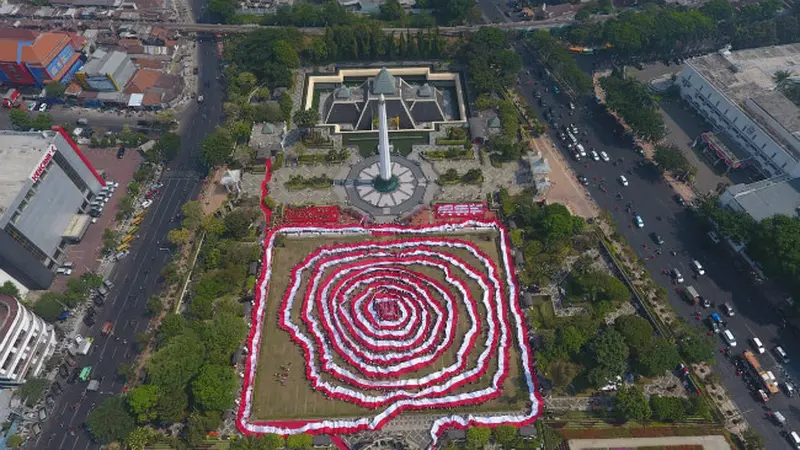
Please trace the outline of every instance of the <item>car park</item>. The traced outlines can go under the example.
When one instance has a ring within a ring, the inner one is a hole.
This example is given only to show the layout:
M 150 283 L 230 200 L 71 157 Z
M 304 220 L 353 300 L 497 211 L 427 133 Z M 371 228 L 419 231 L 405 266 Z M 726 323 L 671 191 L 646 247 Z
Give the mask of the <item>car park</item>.
M 145 209 L 149 207 L 153 202 L 152 200 L 148 199 L 149 200 L 145 200 L 141 205 L 142 208 Z
M 639 228 L 643 228 L 644 227 L 644 223 L 642 217 L 637 215 L 638 216 L 635 216 L 634 222 L 635 222 L 637 227 Z
M 788 355 L 783 348 L 779 345 L 774 348 L 774 352 L 781 362 L 787 364 L 791 361 Z
M 735 314 L 733 307 L 727 302 L 722 305 L 722 309 L 725 314 L 730 317 L 733 317 Z
M 619 177 L 619 181 L 622 185 L 627 187 L 629 184 L 628 180 L 627 179 L 624 175 L 620 175 Z
M 598 161 L 600 160 L 600 156 L 595 150 L 591 150 L 590 152 L 591 156 L 594 161 Z
M 103 285 L 108 289 L 112 289 L 114 287 L 114 283 L 111 280 L 107 279 L 103 281 Z
M 725 329 L 722 334 L 723 337 L 727 344 L 731 346 L 731 347 L 735 347 L 737 344 L 735 337 L 729 329 Z
M 587 154 L 585 149 L 582 144 L 577 144 L 576 146 L 576 150 L 580 153 L 581 157 L 587 157 Z
M 698 275 L 704 275 L 705 273 L 703 266 L 696 260 L 692 260 L 690 264 L 690 266 L 694 272 Z

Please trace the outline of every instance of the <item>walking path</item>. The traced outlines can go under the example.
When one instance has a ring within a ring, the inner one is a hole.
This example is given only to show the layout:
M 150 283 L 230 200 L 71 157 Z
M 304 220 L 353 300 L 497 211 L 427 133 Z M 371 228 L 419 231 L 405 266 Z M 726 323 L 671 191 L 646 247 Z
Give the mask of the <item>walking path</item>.
M 581 439 L 568 441 L 570 450 L 584 450 L 615 449 L 619 448 L 632 449 L 644 447 L 654 448 L 656 447 L 690 445 L 702 445 L 704 450 L 730 450 L 730 446 L 722 435 L 705 436 L 644 438 L 595 439 Z

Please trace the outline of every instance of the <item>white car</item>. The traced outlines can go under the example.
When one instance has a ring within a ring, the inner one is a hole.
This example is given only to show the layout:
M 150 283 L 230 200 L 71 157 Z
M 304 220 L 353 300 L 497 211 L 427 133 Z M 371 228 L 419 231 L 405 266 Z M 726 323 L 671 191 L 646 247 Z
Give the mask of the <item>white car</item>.
M 70 276 L 72 272 L 72 270 L 71 268 L 67 268 L 61 267 L 57 269 L 56 273 L 61 275 Z
M 601 159 L 605 162 L 609 162 L 610 160 L 609 156 L 608 155 L 605 151 L 601 151 L 600 154 Z
M 600 156 L 595 150 L 591 150 L 591 153 L 590 151 L 593 160 L 595 161 L 599 161 L 600 160 Z
M 642 217 L 637 215 L 635 218 L 635 221 L 638 228 L 642 228 L 644 227 L 644 223 Z
M 723 337 L 728 344 L 732 347 L 736 347 L 737 343 L 734 336 L 731 332 L 730 330 L 726 329 L 723 332 Z
M 620 175 L 619 180 L 619 181 L 622 185 L 627 187 L 629 184 L 627 179 L 624 175 Z
M 110 181 L 106 181 L 105 187 L 111 187 L 116 188 L 120 185 L 119 184 L 118 182 Z
M 41 112 L 45 112 L 47 110 L 48 106 L 48 104 L 46 103 L 41 103 L 39 106 L 38 110 Z
M 703 266 L 697 260 L 693 260 L 690 264 L 691 268 L 699 275 L 704 275 L 705 273 Z
M 142 208 L 146 209 L 147 208 L 153 203 L 153 201 L 148 199 L 149 200 L 146 200 L 141 204 Z

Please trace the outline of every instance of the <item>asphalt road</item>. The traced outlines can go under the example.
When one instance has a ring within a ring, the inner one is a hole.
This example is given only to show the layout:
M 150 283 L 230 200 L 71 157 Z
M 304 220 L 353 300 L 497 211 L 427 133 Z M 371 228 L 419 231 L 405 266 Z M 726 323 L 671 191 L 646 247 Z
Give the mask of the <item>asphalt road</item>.
M 735 356 L 750 347 L 749 338 L 758 337 L 767 348 L 767 353 L 758 356 L 761 365 L 783 381 L 787 375 L 798 380 L 796 363 L 784 368 L 771 352 L 776 345 L 781 345 L 792 356 L 800 355 L 797 339 L 791 332 L 778 326 L 780 318 L 776 307 L 768 303 L 749 280 L 748 275 L 736 269 L 733 257 L 722 248 L 711 243 L 691 212 L 678 204 L 674 198 L 675 192 L 662 180 L 652 165 L 637 166 L 643 159 L 614 131 L 619 127 L 610 116 L 599 111 L 592 100 L 576 100 L 575 116 L 569 116 L 569 99 L 562 93 L 556 96 L 552 91 L 553 80 L 545 81 L 537 77 L 541 68 L 528 53 L 523 52 L 525 69 L 530 69 L 532 76 L 523 69 L 519 90 L 541 117 L 547 108 L 552 107 L 559 125 L 574 123 L 579 129 L 580 139 L 586 149 L 595 148 L 597 152 L 606 151 L 612 162 L 593 161 L 590 157 L 577 162 L 559 141 L 553 128 L 549 128 L 550 136 L 566 157 L 576 172 L 589 180 L 588 190 L 601 208 L 612 212 L 618 229 L 643 261 L 652 278 L 668 290 L 670 302 L 686 321 L 707 331 L 706 325 L 694 317 L 699 312 L 704 320 L 713 310 L 725 317 L 720 307 L 728 301 L 735 310 L 735 316 L 726 319 L 738 345 L 731 350 Z M 724 385 L 750 424 L 764 437 L 767 449 L 785 448 L 788 444 L 779 434 L 779 429 L 765 418 L 761 402 L 757 401 L 729 360 L 721 354 L 716 355 L 716 370 Z M 677 267 L 685 279 L 684 285 L 692 285 L 704 296 L 717 305 L 708 309 L 692 306 L 676 293 L 677 284 L 661 271 Z M 800 399 L 787 397 L 782 391 L 767 402 L 773 411 L 780 411 L 788 420 L 787 429 L 800 431 Z M 689 265 L 693 259 L 699 260 L 707 272 L 702 276 L 695 276 Z M 656 245 L 650 235 L 653 231 L 665 240 L 661 256 L 655 253 Z M 545 109 L 532 96 L 537 88 L 548 105 Z M 642 217 L 645 226 L 639 230 L 634 223 L 635 214 Z M 618 181 L 620 174 L 629 179 L 629 186 L 625 187 Z M 625 212 L 628 201 L 632 206 L 631 212 Z M 720 338 L 720 349 L 726 345 Z M 615 165 L 621 156 L 624 161 Z
M 159 250 L 159 242 L 165 242 L 168 231 L 179 224 L 170 222 L 170 218 L 178 214 L 183 203 L 198 196 L 201 186 L 202 169 L 197 154 L 201 141 L 221 121 L 222 89 L 205 89 L 206 102 L 202 105 L 191 104 L 181 125 L 182 135 L 181 151 L 162 178 L 164 184 L 139 230 L 140 238 L 133 242 L 130 255 L 117 264 L 110 278 L 116 285 L 111 291 L 104 307 L 98 309 L 96 325 L 86 330 L 84 325 L 80 335 L 95 337 L 95 344 L 88 355 L 77 357 L 76 367 L 92 366 L 94 379 L 102 379 L 99 392 L 86 392 L 87 383 L 68 384 L 59 376 L 58 381 L 64 388 L 64 392 L 59 395 L 42 432 L 30 448 L 46 450 L 98 449 L 100 445 L 92 442 L 87 432 L 81 428 L 94 404 L 109 396 L 120 393 L 124 382 L 116 376 L 118 365 L 130 362 L 135 353 L 133 347 L 136 334 L 147 329 L 149 320 L 145 313 L 146 300 L 160 291 L 159 274 L 170 258 L 168 252 Z M 215 43 L 198 43 L 201 86 L 207 80 L 213 88 L 218 72 L 218 62 Z M 115 327 L 115 336 L 105 337 L 101 335 L 103 324 L 109 320 Z

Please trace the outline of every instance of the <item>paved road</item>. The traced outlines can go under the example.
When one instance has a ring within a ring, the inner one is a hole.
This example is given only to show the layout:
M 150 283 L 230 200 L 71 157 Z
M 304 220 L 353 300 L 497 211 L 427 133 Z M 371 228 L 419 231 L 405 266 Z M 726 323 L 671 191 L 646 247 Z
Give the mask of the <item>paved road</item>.
M 533 97 L 534 89 L 540 89 L 549 107 L 553 107 L 559 124 L 576 123 L 585 147 L 607 152 L 612 162 L 623 156 L 621 165 L 583 160 L 578 163 L 561 144 L 557 144 L 577 173 L 586 176 L 590 182 L 588 189 L 602 209 L 611 211 L 620 232 L 643 260 L 652 277 L 669 291 L 669 299 L 680 315 L 691 323 L 704 327 L 694 316 L 699 311 L 705 319 L 713 310 L 698 309 L 680 298 L 670 278 L 661 272 L 668 268 L 678 268 L 686 279 L 685 284 L 695 286 L 700 293 L 720 306 L 728 301 L 734 308 L 737 314 L 728 320 L 730 329 L 738 341 L 734 355 L 750 347 L 747 339 L 758 336 L 767 348 L 767 353 L 759 356 L 760 363 L 782 380 L 781 368 L 771 351 L 779 343 L 792 355 L 800 358 L 800 346 L 796 337 L 776 325 L 779 320 L 777 308 L 766 303 L 755 287 L 748 282 L 748 277 L 736 270 L 732 257 L 722 249 L 713 245 L 703 233 L 692 214 L 673 199 L 674 191 L 662 181 L 652 166 L 636 167 L 641 158 L 614 131 L 619 127 L 609 116 L 596 110 L 589 99 L 577 101 L 576 116 L 568 116 L 568 99 L 561 94 L 557 99 L 552 93 L 552 81 L 537 79 L 540 67 L 526 51 L 523 55 L 526 69 L 530 69 L 533 77 L 522 71 L 520 90 L 539 114 L 545 111 Z M 716 367 L 722 381 L 749 422 L 765 438 L 766 448 L 775 449 L 788 445 L 778 433 L 778 429 L 765 419 L 761 403 L 756 401 L 729 361 L 721 355 L 717 355 Z M 783 413 L 788 420 L 790 429 L 800 430 L 800 400 L 779 393 L 769 401 L 769 406 Z M 653 259 L 655 245 L 650 236 L 651 232 L 658 233 L 665 241 L 663 254 Z M 689 266 L 692 259 L 698 259 L 705 267 L 706 275 L 695 278 Z M 633 212 L 641 216 L 646 226 L 639 230 L 633 223 L 634 214 L 625 212 L 627 202 L 632 202 Z M 629 180 L 629 187 L 623 187 L 617 180 L 623 173 Z M 786 368 L 794 379 L 798 379 L 797 365 Z M 607 192 L 603 192 L 598 185 L 604 178 Z M 549 132 L 554 141 L 559 142 L 551 126 Z M 623 200 L 616 199 L 616 193 L 622 193 Z M 672 256 L 670 251 L 676 251 L 678 256 Z
M 86 383 L 67 384 L 60 376 L 58 380 L 66 390 L 56 398 L 56 405 L 38 440 L 30 448 L 49 450 L 59 449 L 70 450 L 99 448 L 80 427 L 85 420 L 93 404 L 120 392 L 124 382 L 116 377 L 118 365 L 131 361 L 130 356 L 134 354 L 133 344 L 136 334 L 147 329 L 148 319 L 145 314 L 146 299 L 159 292 L 160 283 L 157 279 L 170 254 L 160 250 L 157 242 L 166 240 L 167 232 L 178 224 L 168 221 L 177 214 L 184 202 L 196 197 L 200 190 L 200 166 L 196 153 L 201 141 L 221 120 L 222 90 L 209 88 L 204 92 L 206 99 L 204 105 L 191 105 L 182 124 L 182 150 L 163 177 L 164 186 L 140 229 L 141 238 L 134 241 L 130 255 L 118 264 L 111 276 L 116 285 L 105 306 L 98 311 L 97 323 L 89 330 L 83 330 L 82 335 L 95 337 L 95 345 L 89 355 L 77 358 L 77 367 L 92 366 L 94 371 L 93 379 L 103 377 L 99 392 L 88 393 L 85 401 L 79 402 L 86 389 Z M 214 43 L 198 43 L 201 82 L 215 83 L 219 67 Z M 120 339 L 103 337 L 100 332 L 106 320 L 115 323 L 115 335 Z

